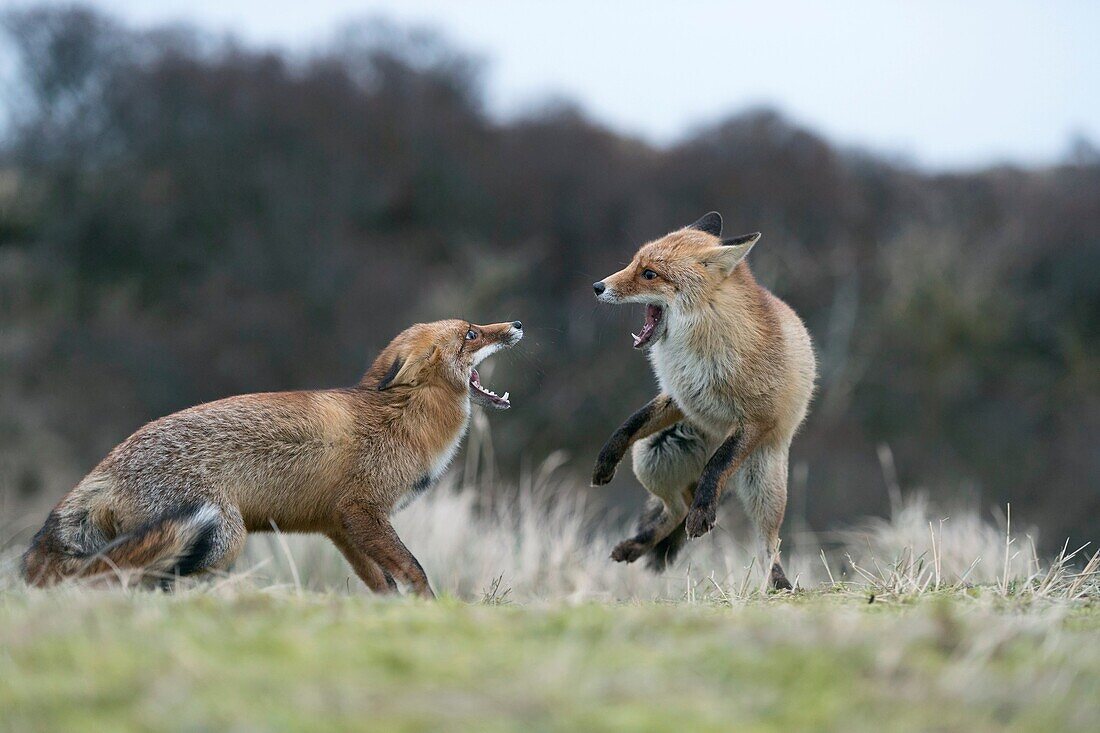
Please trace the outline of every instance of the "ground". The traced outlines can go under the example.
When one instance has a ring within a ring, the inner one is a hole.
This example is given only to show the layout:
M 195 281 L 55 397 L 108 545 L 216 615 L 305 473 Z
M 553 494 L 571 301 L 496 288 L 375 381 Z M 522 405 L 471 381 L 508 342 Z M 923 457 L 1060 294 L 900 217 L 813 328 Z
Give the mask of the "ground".
M 1084 730 L 1100 717 L 1100 603 L 1006 597 L 1001 588 L 963 589 L 905 597 L 874 598 L 851 589 L 674 603 L 530 603 L 381 600 L 358 594 L 249 590 L 224 592 L 206 587 L 173 594 L 69 589 L 47 592 L 10 591 L 0 596 L 0 728 L 6 731 L 127 730 L 526 730 L 530 731 L 805 730 Z
M 820 537 L 789 527 L 783 560 L 800 593 L 763 593 L 761 568 L 728 512 L 713 532 L 689 544 L 680 560 L 661 576 L 608 558 L 626 531 L 583 503 L 584 488 L 533 481 L 494 505 L 480 487 L 438 489 L 396 517 L 397 530 L 426 568 L 440 600 L 371 597 L 327 539 L 271 534 L 253 537 L 231 574 L 180 584 L 173 593 L 72 584 L 44 591 L 26 589 L 18 574 L 18 558 L 42 516 L 0 520 L 0 529 L 25 527 L 0 540 L 0 731 L 479 731 L 1002 731 L 1093 730 L 1100 719 L 1100 556 L 1092 546 L 1045 556 L 1032 529 L 1003 515 L 990 521 L 972 510 L 942 511 L 916 494 L 895 504 L 890 517 L 854 523 L 850 529 Z

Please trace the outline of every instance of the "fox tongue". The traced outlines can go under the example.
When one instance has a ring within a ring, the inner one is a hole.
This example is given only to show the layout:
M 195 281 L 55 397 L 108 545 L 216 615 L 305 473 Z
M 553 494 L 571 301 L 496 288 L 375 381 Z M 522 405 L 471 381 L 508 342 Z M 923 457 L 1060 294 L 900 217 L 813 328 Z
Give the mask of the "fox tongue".
M 472 395 L 483 401 L 482 404 L 488 404 L 499 409 L 508 409 L 510 405 L 509 399 L 510 395 L 508 391 L 501 396 L 496 395 L 493 391 L 483 386 L 480 382 L 480 375 L 476 369 L 471 369 L 471 373 L 469 383 L 472 390 Z
M 657 306 L 647 305 L 644 326 L 639 334 L 632 334 L 633 338 L 633 347 L 638 348 L 647 343 L 652 337 L 662 313 L 661 309 Z

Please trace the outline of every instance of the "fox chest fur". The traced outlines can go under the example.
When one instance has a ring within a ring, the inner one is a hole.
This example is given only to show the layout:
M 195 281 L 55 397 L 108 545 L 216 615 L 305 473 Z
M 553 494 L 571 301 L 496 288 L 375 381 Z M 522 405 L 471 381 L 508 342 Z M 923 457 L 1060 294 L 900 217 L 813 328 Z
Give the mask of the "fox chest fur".
M 769 364 L 773 372 L 782 366 L 782 356 L 736 324 L 722 320 L 701 324 L 691 318 L 669 314 L 668 333 L 648 351 L 651 365 L 662 390 L 668 393 L 691 421 L 706 432 L 716 436 L 727 434 L 733 425 L 745 419 L 766 415 L 774 410 L 774 379 L 769 378 L 765 367 Z
M 471 406 L 468 399 L 463 403 L 457 423 L 448 423 L 439 436 L 440 449 L 428 455 L 426 460 L 417 468 L 417 478 L 406 486 L 395 486 L 398 493 L 394 500 L 394 510 L 402 510 L 430 489 L 444 474 L 457 453 L 468 430 L 471 413 Z M 452 424 L 457 424 L 457 427 L 451 427 Z
M 468 429 L 471 415 L 471 405 L 467 399 L 462 406 L 461 414 L 458 427 L 452 431 L 449 440 L 444 436 L 442 451 L 430 458 L 427 474 L 430 482 L 434 483 L 442 476 L 452 461 L 457 452 Z
M 468 398 L 461 396 L 453 401 L 428 408 L 413 401 L 404 407 L 400 427 L 373 426 L 369 434 L 362 435 L 358 459 L 363 468 L 373 467 L 376 473 L 366 480 L 376 485 L 378 490 L 394 510 L 403 508 L 425 492 L 441 478 L 456 455 L 468 428 L 471 415 L 471 405 Z M 377 470 L 379 463 L 391 468 L 381 476 Z
M 724 434 L 728 429 L 730 424 L 739 418 L 741 411 L 736 399 L 730 399 L 729 381 L 731 377 L 730 370 L 734 365 L 721 363 L 712 355 L 695 353 L 677 338 L 669 337 L 654 345 L 649 354 L 652 367 L 662 391 L 668 393 L 691 421 L 706 432 L 715 435 Z

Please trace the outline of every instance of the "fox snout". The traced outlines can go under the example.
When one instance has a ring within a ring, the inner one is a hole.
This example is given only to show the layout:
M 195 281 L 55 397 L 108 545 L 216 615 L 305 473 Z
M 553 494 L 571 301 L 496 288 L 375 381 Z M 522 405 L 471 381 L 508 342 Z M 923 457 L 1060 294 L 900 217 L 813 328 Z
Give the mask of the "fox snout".
M 667 280 L 659 281 L 659 274 L 649 267 L 632 264 L 626 268 L 609 276 L 603 280 L 593 283 L 593 289 L 599 302 L 610 304 L 640 303 L 645 305 L 646 312 L 645 321 L 639 334 L 632 334 L 634 348 L 641 348 L 659 339 L 664 335 L 666 328 L 663 316 L 665 309 L 675 294 L 675 290 Z
M 521 321 L 514 321 L 471 328 L 476 332 L 480 332 L 481 339 L 484 344 L 481 348 L 487 348 L 493 351 L 513 346 L 523 338 L 523 325 Z
M 646 279 L 639 283 L 630 267 L 626 270 L 617 272 L 600 281 L 593 283 L 593 289 L 598 301 L 609 304 L 664 302 L 667 298 L 667 294 L 657 287 L 655 287 Z
M 508 409 L 511 405 L 508 391 L 501 396 L 482 385 L 478 371 L 475 367 L 486 358 L 497 351 L 512 347 L 523 338 L 523 324 L 519 321 L 481 326 L 471 325 L 467 333 L 467 338 L 474 337 L 472 340 L 478 345 L 473 353 L 469 377 L 469 388 L 471 399 L 485 406 L 497 409 Z
M 593 284 L 593 289 L 599 302 L 614 304 L 620 303 L 622 299 L 621 295 L 613 286 L 609 286 L 607 282 L 602 280 Z
M 522 322 L 517 320 L 511 323 L 510 329 L 505 333 L 503 339 L 506 345 L 509 346 L 515 345 L 518 341 L 522 339 L 523 333 L 523 326 Z

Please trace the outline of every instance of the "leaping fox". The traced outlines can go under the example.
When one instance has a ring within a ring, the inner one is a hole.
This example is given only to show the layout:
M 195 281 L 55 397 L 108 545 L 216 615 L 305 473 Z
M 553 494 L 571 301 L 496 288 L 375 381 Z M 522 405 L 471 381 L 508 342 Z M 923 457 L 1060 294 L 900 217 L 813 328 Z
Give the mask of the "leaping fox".
M 612 553 L 613 560 L 631 562 L 650 552 L 652 566 L 659 570 L 674 558 L 686 538 L 700 537 L 714 526 L 717 507 L 727 481 L 731 479 L 761 539 L 763 560 L 770 563 L 770 582 L 777 589 L 791 589 L 778 557 L 779 531 L 786 508 L 789 446 L 809 407 L 816 377 L 815 357 L 808 331 L 793 309 L 755 281 L 745 258 L 761 236 L 757 233 L 721 240 L 722 218 L 712 211 L 691 225 L 642 246 L 627 267 L 594 284 L 594 291 L 602 303 L 639 303 L 645 305 L 645 322 L 633 342 L 634 348 L 645 348 L 662 392 L 625 421 L 601 450 L 594 469 L 593 486 L 609 483 L 627 450 L 632 447 L 634 474 L 653 497 L 635 536 L 619 544 Z
M 23 558 L 23 577 L 33 585 L 48 585 L 68 577 L 133 571 L 146 580 L 227 567 L 239 554 L 249 531 L 319 532 L 329 536 L 367 586 L 380 593 L 396 590 L 395 579 L 423 596 L 433 595 L 425 572 L 391 527 L 389 513 L 426 489 L 441 476 L 459 446 L 468 426 L 472 401 L 500 410 L 510 407 L 508 392 L 501 397 L 482 386 L 475 366 L 490 354 L 518 343 L 523 334 L 520 321 L 481 326 L 459 319 L 412 326 L 388 345 L 356 387 L 343 389 L 241 395 L 193 407 L 147 424 L 110 452 L 52 511 Z

